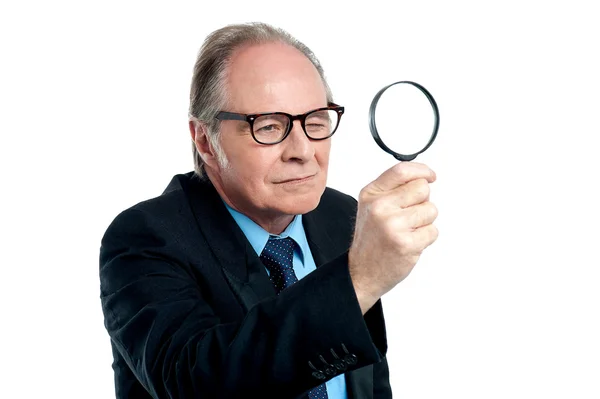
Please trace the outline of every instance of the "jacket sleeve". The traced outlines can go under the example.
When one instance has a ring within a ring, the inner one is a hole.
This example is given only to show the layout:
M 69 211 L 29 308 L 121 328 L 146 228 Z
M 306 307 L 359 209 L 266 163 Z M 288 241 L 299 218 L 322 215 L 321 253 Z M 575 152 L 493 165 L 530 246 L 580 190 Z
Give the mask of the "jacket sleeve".
M 100 254 L 101 301 L 107 330 L 114 345 L 145 389 L 155 398 L 193 398 L 279 397 L 295 397 L 338 374 L 334 362 L 345 361 L 347 371 L 382 361 L 387 350 L 383 328 L 378 322 L 369 322 L 363 317 L 350 279 L 346 254 L 322 266 L 277 296 L 258 303 L 239 322 L 223 323 L 210 307 L 210 300 L 197 281 L 199 277 L 176 243 L 157 219 L 140 209 L 131 209 L 119 215 L 104 234 Z
M 373 365 L 373 388 L 374 392 L 373 399 L 392 399 L 392 391 L 389 378 L 389 370 L 387 360 L 387 358 L 384 358 L 379 362 Z

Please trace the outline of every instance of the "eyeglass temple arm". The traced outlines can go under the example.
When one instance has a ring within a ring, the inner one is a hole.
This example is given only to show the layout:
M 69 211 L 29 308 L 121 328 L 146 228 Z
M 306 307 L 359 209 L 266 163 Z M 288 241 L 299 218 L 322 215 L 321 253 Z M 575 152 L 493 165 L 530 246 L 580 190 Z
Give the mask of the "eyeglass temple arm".
M 217 119 L 235 120 L 246 121 L 247 119 L 246 115 L 235 113 L 228 112 L 224 111 L 222 111 L 217 114 Z

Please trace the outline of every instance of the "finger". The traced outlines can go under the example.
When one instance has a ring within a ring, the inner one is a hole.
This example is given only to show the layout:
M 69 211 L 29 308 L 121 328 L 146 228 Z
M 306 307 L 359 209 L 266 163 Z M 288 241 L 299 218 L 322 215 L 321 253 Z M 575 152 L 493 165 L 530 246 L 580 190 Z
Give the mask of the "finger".
M 429 224 L 416 229 L 410 233 L 412 238 L 413 248 L 421 252 L 437 240 L 439 233 L 437 228 L 434 224 Z
M 368 186 L 376 192 L 384 192 L 395 189 L 397 187 L 410 181 L 422 178 L 431 183 L 435 181 L 436 177 L 435 173 L 427 166 L 423 164 L 414 162 L 401 162 L 390 168 L 384 172 L 374 181 Z
M 411 229 L 415 229 L 432 224 L 436 219 L 438 215 L 438 211 L 436 206 L 432 202 L 427 201 L 410 207 L 405 209 L 404 214 L 403 221 L 405 228 Z
M 429 182 L 425 178 L 420 178 L 404 184 L 389 192 L 390 201 L 392 201 L 394 205 L 401 208 L 405 208 L 425 202 L 429 200 L 430 192 Z

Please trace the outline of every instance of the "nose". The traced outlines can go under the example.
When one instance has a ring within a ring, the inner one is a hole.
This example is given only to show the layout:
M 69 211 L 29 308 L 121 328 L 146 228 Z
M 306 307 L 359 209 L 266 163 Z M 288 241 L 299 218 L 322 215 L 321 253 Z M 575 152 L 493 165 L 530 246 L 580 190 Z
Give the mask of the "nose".
M 284 146 L 284 150 L 282 156 L 284 161 L 295 160 L 303 163 L 308 161 L 314 157 L 315 151 L 314 143 L 307 137 L 301 125 L 300 121 L 297 120 L 293 122 L 292 129 L 286 139 L 282 143 Z

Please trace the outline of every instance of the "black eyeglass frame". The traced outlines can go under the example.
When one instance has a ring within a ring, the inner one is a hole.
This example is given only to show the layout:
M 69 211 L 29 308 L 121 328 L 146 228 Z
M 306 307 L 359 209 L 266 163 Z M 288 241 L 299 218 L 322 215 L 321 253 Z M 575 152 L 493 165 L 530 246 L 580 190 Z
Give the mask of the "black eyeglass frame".
M 317 141 L 328 139 L 336 132 L 344 112 L 344 107 L 331 102 L 327 107 L 318 108 L 303 114 L 293 115 L 282 112 L 261 113 L 255 114 L 244 114 L 221 111 L 215 116 L 215 118 L 222 121 L 227 120 L 233 120 L 246 121 L 250 126 L 251 135 L 257 143 L 265 145 L 272 145 L 280 143 L 287 138 L 293 127 L 293 122 L 298 119 L 305 134 L 309 139 Z M 257 118 L 271 115 L 285 115 L 290 121 L 287 130 L 279 141 L 265 143 L 257 139 L 254 133 L 254 123 Z M 307 132 L 305 126 L 306 118 L 312 113 L 327 110 L 332 110 L 338 113 L 337 123 L 328 136 L 320 138 L 312 138 Z

